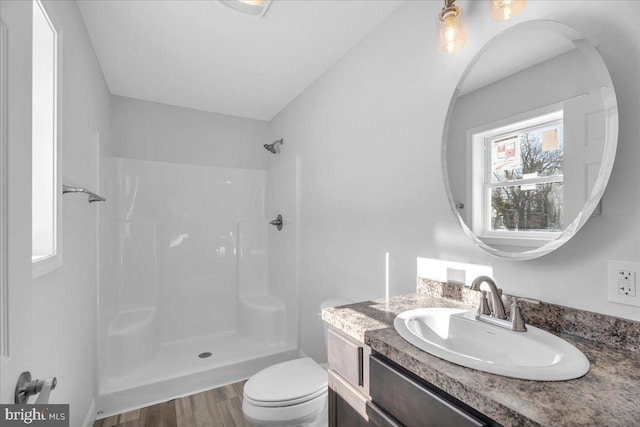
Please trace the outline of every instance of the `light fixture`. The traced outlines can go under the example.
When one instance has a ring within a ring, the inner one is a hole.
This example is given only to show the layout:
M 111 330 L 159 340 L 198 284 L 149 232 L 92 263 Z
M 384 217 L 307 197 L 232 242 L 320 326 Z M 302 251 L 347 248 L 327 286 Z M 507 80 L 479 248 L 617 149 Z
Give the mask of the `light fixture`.
M 465 42 L 465 38 L 463 16 L 462 10 L 458 7 L 454 5 L 455 0 L 445 0 L 445 5 L 438 16 L 437 31 L 438 29 L 438 53 L 449 54 L 454 52 L 463 46 Z
M 437 23 L 438 39 L 438 52 L 444 54 L 449 54 L 455 52 L 465 44 L 465 40 L 464 23 L 462 9 L 454 5 L 455 0 L 445 0 L 445 5 L 438 15 Z M 526 5 L 526 0 L 490 0 L 490 9 L 493 20 L 500 21 L 506 21 L 520 13 Z
M 523 10 L 526 4 L 526 0 L 491 0 L 490 3 L 491 16 L 494 20 L 499 21 L 505 21 L 518 14 Z
M 272 0 L 218 0 L 223 4 L 235 10 L 243 13 L 257 16 L 262 17 L 266 12 Z

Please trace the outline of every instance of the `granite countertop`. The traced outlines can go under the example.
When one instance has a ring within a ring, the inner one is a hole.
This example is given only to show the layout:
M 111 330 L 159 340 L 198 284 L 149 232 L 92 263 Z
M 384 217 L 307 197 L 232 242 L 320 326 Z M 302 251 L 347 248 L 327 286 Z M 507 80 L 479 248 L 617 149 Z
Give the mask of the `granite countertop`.
M 405 310 L 423 307 L 448 307 L 473 308 L 464 303 L 440 297 L 417 294 L 412 294 L 324 309 L 322 314 L 323 320 L 458 399 L 505 426 L 619 426 L 623 427 L 640 426 L 640 353 L 626 349 L 617 348 L 594 341 L 563 333 L 556 333 L 581 350 L 591 362 L 590 370 L 583 378 L 557 382 L 541 382 L 515 379 L 487 373 L 453 364 L 423 351 L 412 345 L 399 336 L 392 326 L 395 316 Z

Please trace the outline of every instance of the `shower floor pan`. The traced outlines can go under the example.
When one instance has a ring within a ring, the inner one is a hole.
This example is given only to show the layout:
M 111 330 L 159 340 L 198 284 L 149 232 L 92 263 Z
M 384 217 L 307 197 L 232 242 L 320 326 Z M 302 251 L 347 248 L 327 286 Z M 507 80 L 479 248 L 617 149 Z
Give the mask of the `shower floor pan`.
M 260 370 L 275 363 L 300 357 L 300 353 L 295 345 L 287 344 L 273 344 L 257 343 L 244 337 L 236 332 L 225 333 L 176 342 L 161 344 L 155 358 L 143 367 L 118 378 L 111 378 L 103 380 L 96 403 L 97 419 L 101 418 L 224 385 L 248 378 Z M 207 357 L 198 357 L 203 353 L 212 353 Z

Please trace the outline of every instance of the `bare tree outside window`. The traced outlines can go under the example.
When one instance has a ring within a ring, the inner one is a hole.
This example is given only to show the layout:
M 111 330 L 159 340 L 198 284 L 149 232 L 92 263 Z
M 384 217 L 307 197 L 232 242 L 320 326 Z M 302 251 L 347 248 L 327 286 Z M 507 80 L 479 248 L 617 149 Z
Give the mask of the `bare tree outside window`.
M 562 141 L 562 123 L 550 129 L 538 129 L 518 134 L 517 138 L 511 137 L 515 142 L 515 153 L 509 153 L 509 147 L 506 155 L 517 159 L 517 167 L 509 168 L 492 168 L 491 206 L 490 229 L 497 231 L 537 231 L 554 232 L 562 230 L 563 191 L 563 180 L 562 171 L 564 155 Z M 495 144 L 506 140 L 504 139 L 491 141 Z M 538 182 L 548 176 L 546 182 Z M 550 132 L 555 132 L 550 137 Z M 501 154 L 499 149 L 495 151 Z

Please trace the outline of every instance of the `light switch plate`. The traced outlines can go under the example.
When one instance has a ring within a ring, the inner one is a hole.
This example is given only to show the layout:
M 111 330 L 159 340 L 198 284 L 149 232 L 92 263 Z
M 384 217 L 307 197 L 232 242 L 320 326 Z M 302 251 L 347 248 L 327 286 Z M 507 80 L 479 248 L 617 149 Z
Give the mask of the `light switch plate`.
M 640 263 L 636 262 L 609 260 L 607 277 L 608 283 L 608 300 L 612 302 L 636 306 L 640 306 L 640 294 L 637 288 L 637 278 L 640 271 Z

